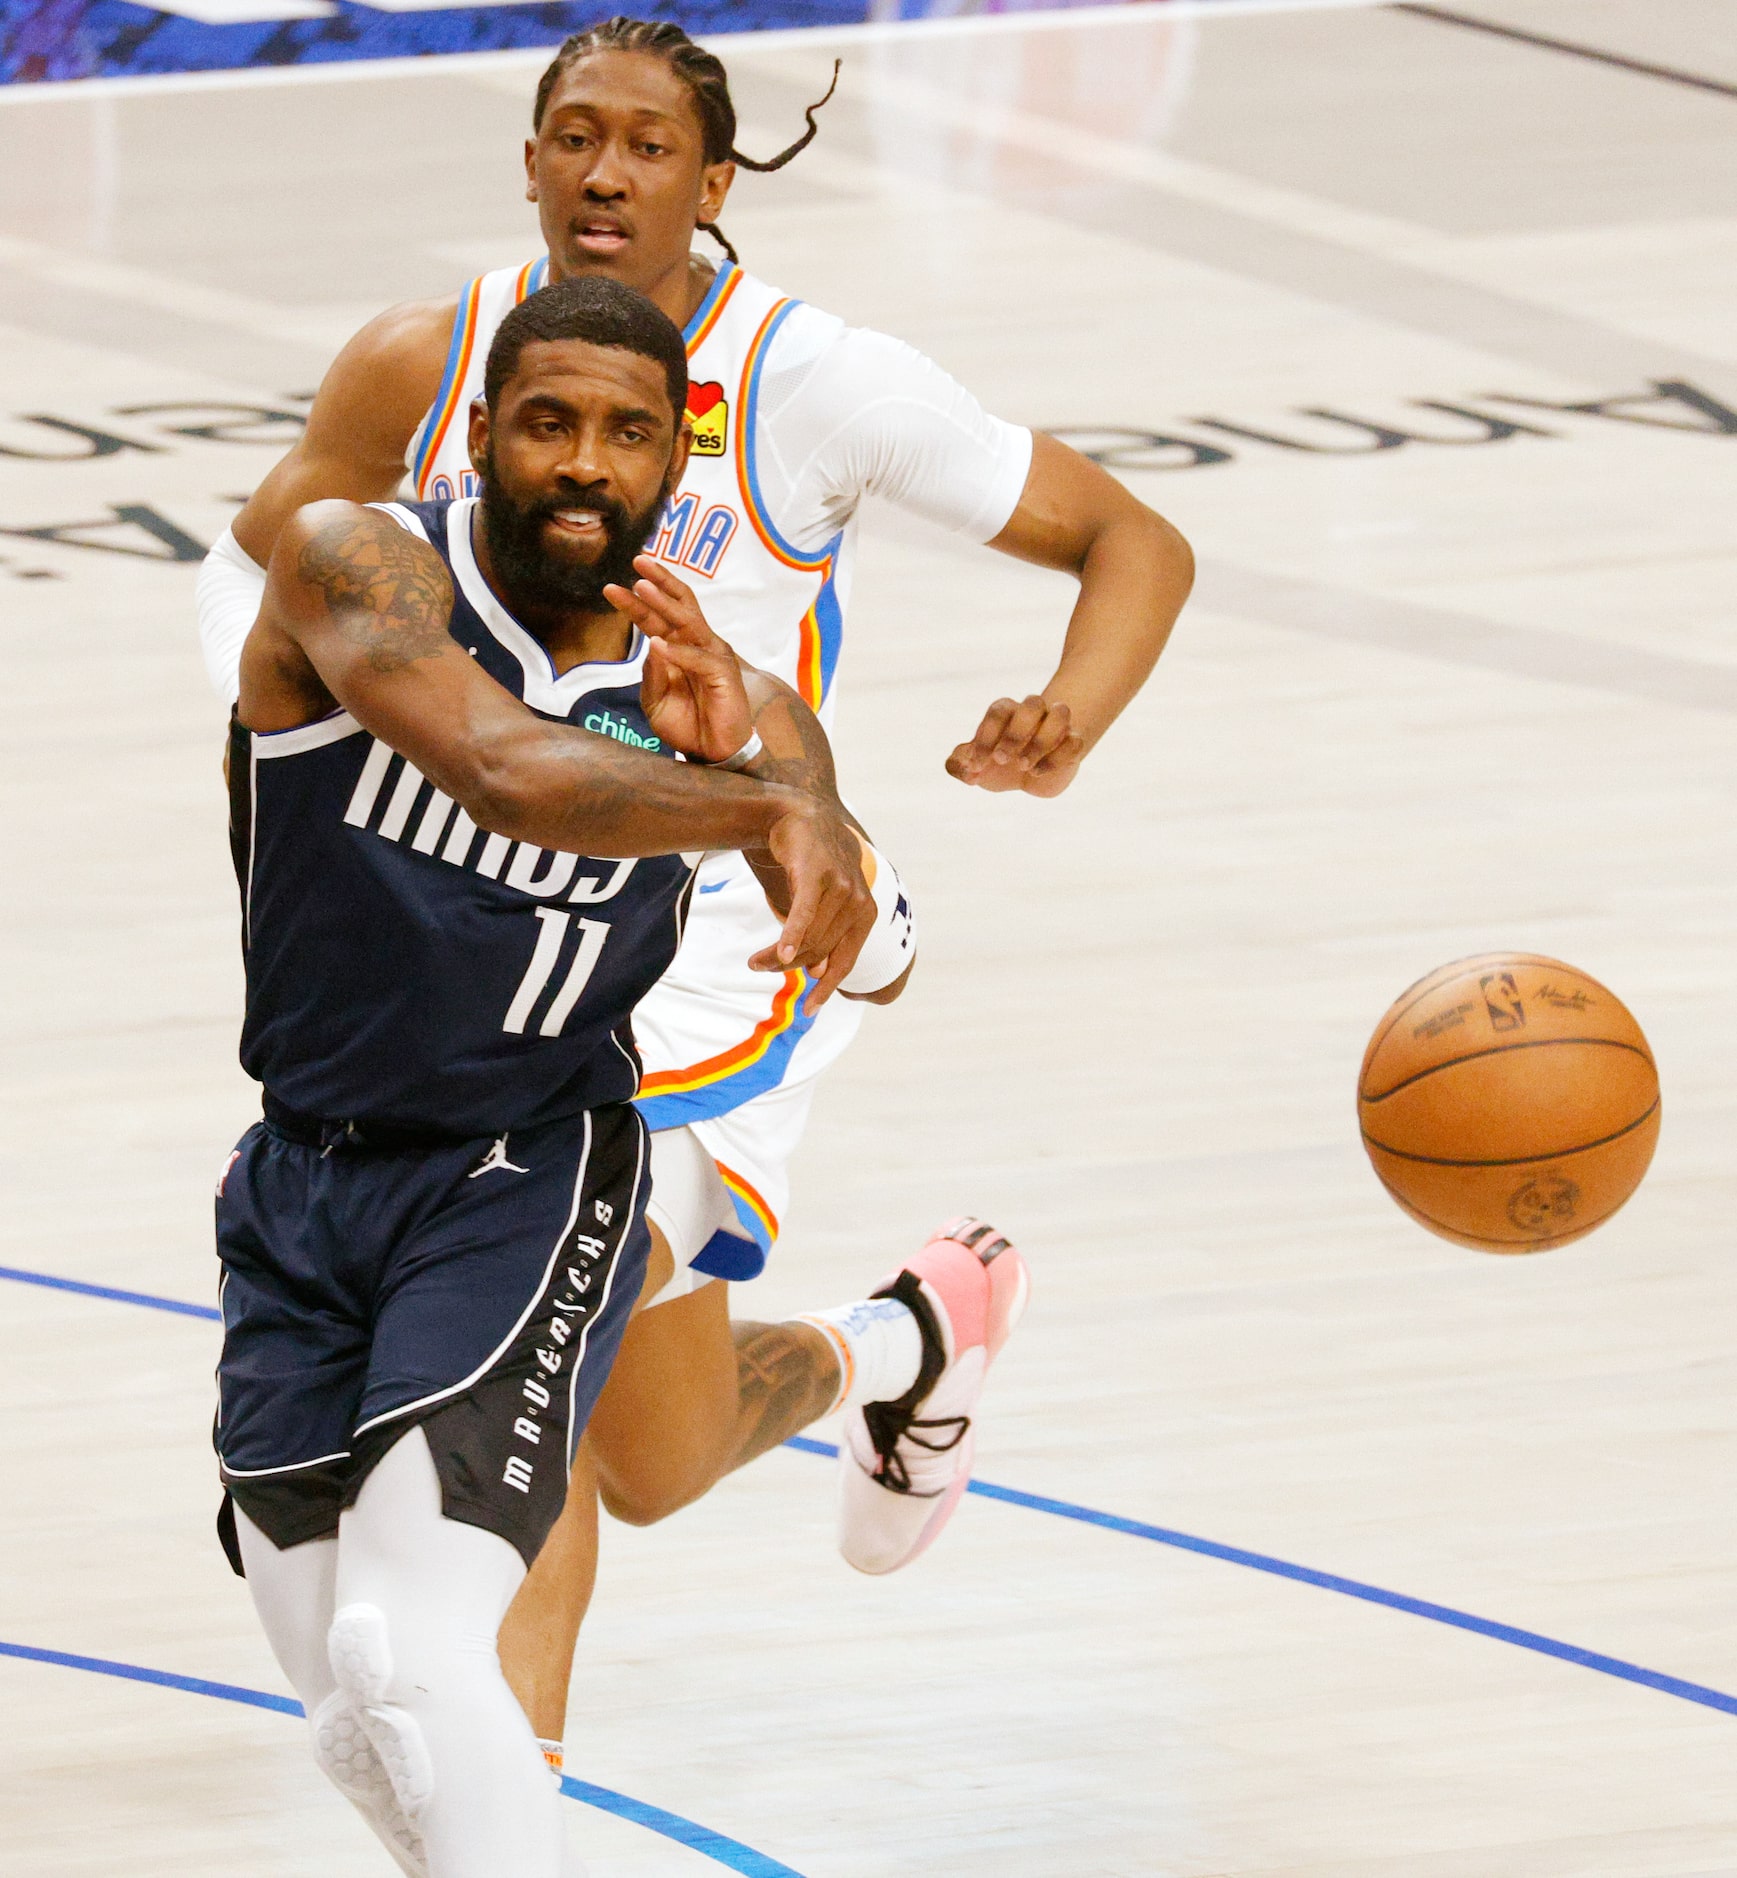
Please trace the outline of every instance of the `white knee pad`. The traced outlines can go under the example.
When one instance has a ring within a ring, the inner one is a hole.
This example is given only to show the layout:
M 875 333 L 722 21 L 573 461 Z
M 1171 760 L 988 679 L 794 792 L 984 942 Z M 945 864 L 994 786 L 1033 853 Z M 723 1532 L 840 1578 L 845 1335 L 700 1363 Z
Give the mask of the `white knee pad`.
M 316 1761 L 323 1773 L 365 1817 L 409 1878 L 427 1878 L 427 1854 L 420 1835 L 407 1819 L 385 1768 L 349 1695 L 338 1689 L 322 1702 L 310 1719 Z
M 394 1669 L 386 1616 L 376 1605 L 357 1602 L 337 1611 L 327 1636 L 330 1665 L 340 1693 L 347 1697 L 381 1764 L 406 1821 L 414 1829 L 433 1794 L 433 1768 L 426 1741 L 416 1717 L 387 1699 Z

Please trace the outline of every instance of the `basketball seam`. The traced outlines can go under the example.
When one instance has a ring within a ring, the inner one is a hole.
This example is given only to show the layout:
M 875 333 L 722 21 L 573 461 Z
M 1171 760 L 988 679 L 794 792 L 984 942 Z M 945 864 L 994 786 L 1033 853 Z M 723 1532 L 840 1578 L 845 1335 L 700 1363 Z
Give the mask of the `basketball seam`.
M 1442 1234 L 1483 1249 L 1515 1248 L 1530 1252 L 1544 1249 L 1583 1236 L 1601 1226 L 1626 1204 L 1631 1195 L 1627 1195 L 1607 1212 L 1588 1224 L 1577 1226 L 1573 1231 L 1539 1238 L 1506 1240 L 1476 1235 L 1427 1211 L 1397 1189 L 1376 1169 L 1377 1178 L 1383 1188 L 1402 1210 L 1416 1217 L 1419 1222 L 1439 1228 Z
M 1389 1016 L 1385 1025 L 1371 1042 L 1367 1054 L 1372 1057 L 1405 1015 L 1431 994 L 1444 988 L 1454 980 L 1441 976 L 1445 973 L 1469 972 L 1469 968 L 1490 961 L 1509 963 L 1557 963 L 1538 955 L 1492 953 L 1469 955 L 1446 964 L 1420 978 L 1399 995 L 1403 1001 Z M 1575 978 L 1584 978 L 1584 974 L 1573 972 Z
M 1503 1159 L 1455 1159 L 1415 1154 L 1390 1146 L 1363 1130 L 1362 1137 L 1366 1147 L 1374 1147 L 1398 1159 L 1414 1164 L 1466 1168 L 1494 1168 L 1523 1166 L 1542 1162 L 1562 1160 L 1609 1144 L 1625 1137 L 1653 1117 L 1660 1107 L 1660 1099 L 1656 1097 L 1643 1114 L 1624 1127 L 1606 1136 L 1558 1150 Z
M 1534 1038 L 1515 1042 L 1495 1044 L 1451 1058 L 1416 1072 L 1375 1096 L 1359 1091 L 1359 1101 L 1368 1106 L 1373 1106 L 1441 1071 L 1493 1055 L 1528 1049 L 1569 1046 L 1606 1047 L 1629 1051 L 1657 1069 L 1650 1054 L 1645 1048 L 1615 1039 L 1592 1037 L 1564 1037 L 1560 1038 Z

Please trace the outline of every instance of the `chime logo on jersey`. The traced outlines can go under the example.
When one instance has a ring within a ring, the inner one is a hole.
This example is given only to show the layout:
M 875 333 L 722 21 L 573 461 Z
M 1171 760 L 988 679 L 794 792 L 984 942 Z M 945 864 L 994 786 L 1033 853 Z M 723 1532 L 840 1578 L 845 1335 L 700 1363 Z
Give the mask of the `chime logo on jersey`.
M 689 384 L 686 409 L 693 432 L 692 451 L 697 456 L 714 457 L 725 455 L 727 446 L 728 406 L 722 383 L 713 381 Z

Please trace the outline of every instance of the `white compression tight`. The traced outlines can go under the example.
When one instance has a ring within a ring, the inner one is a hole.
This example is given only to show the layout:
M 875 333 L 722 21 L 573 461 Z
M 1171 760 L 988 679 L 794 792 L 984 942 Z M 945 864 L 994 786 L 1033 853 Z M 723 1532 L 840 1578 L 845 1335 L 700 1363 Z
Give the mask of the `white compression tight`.
M 242 1514 L 236 1520 L 250 1590 L 274 1653 L 307 1710 L 320 1766 L 357 1806 L 404 1871 L 418 1878 L 562 1878 L 564 1853 L 560 1801 L 528 1721 L 501 1674 L 496 1647 L 498 1627 L 526 1571 L 516 1548 L 490 1532 L 444 1518 L 437 1476 L 423 1431 L 415 1427 L 377 1464 L 336 1536 L 280 1551 Z

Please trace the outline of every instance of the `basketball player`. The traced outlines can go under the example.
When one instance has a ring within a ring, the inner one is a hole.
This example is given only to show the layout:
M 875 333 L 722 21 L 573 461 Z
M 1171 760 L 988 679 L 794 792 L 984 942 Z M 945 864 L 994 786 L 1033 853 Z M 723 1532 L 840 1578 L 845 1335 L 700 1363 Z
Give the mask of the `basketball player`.
M 955 778 L 977 788 L 1057 795 L 1149 674 L 1188 592 L 1191 558 L 1180 536 L 1096 466 L 1048 439 L 991 418 L 956 383 L 911 349 L 790 300 L 742 270 L 717 226 L 740 157 L 725 68 L 673 26 L 616 19 L 566 42 L 539 84 L 525 162 L 548 253 L 523 268 L 482 276 L 455 298 L 394 308 L 357 334 L 321 386 L 305 435 L 246 506 L 201 576 L 202 622 L 212 675 L 222 687 L 257 602 L 259 572 L 288 513 L 315 496 L 389 497 L 409 467 L 420 496 L 456 496 L 475 486 L 462 426 L 492 330 L 543 281 L 604 275 L 640 289 L 686 330 L 694 451 L 652 547 L 704 593 L 705 612 L 746 658 L 787 681 L 828 722 L 860 500 L 873 492 L 1002 552 L 1076 574 L 1081 586 L 1058 666 L 1040 696 L 998 700 L 946 761 Z M 892 1281 L 920 1297 L 915 1311 L 891 1297 L 783 1325 L 731 1325 L 723 1279 L 755 1276 L 771 1246 L 816 1077 L 853 1036 L 861 1012 L 840 998 L 818 1009 L 797 970 L 769 980 L 741 965 L 765 941 L 766 915 L 741 861 L 727 853 L 706 863 L 678 960 L 634 1019 L 648 1070 L 639 1103 L 655 1139 L 654 1259 L 669 1251 L 675 1275 L 633 1323 L 585 1445 L 611 1512 L 643 1524 L 697 1497 L 724 1473 L 843 1405 L 841 1549 L 862 1570 L 896 1569 L 933 1540 L 965 1489 L 981 1373 L 1017 1317 L 1024 1272 L 998 1235 L 972 1220 L 945 1229 Z M 577 1478 L 565 1518 L 502 1636 L 510 1676 L 552 1744 L 562 1732 L 573 1643 L 591 1586 L 596 1540 L 590 1481 Z M 724 246 L 722 265 L 689 251 L 697 229 Z
M 495 334 L 472 434 L 482 499 L 376 510 L 329 500 L 297 511 L 279 532 L 262 609 L 243 649 L 228 768 L 248 981 L 242 1062 L 263 1085 L 265 1114 L 230 1157 L 217 1202 L 224 1330 L 217 1439 L 232 1539 L 275 1653 L 305 1704 L 322 1766 L 373 1822 L 404 1869 L 440 1878 L 557 1878 L 563 1858 L 557 1795 L 493 1647 L 499 1621 L 562 1508 L 572 1454 L 639 1291 L 647 1257 L 647 1149 L 629 1015 L 674 957 L 699 849 L 741 851 L 787 913 L 759 967 L 806 970 L 820 999 L 848 978 L 874 915 L 857 836 L 835 798 L 756 777 L 754 714 L 737 660 L 646 557 L 637 583 L 633 563 L 684 466 L 686 356 L 674 323 L 619 283 L 580 279 L 538 295 Z

